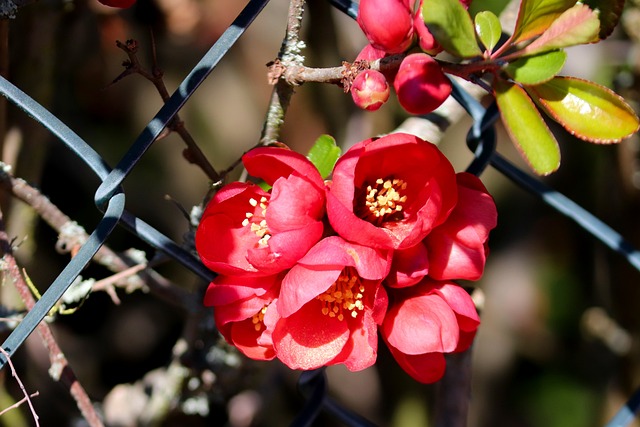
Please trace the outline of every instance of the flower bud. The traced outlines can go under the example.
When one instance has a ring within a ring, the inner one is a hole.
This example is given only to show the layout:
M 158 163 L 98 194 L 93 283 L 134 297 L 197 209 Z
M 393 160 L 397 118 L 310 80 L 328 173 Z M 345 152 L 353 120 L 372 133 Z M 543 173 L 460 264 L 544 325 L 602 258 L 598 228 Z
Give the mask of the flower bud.
M 357 106 L 368 111 L 374 111 L 378 109 L 388 100 L 390 92 L 390 87 L 384 75 L 378 71 L 372 70 L 365 70 L 357 75 L 352 84 L 351 89 L 352 98 Z
M 437 61 L 429 55 L 422 53 L 417 53 L 406 56 L 400 65 L 394 83 L 394 87 L 396 91 L 399 102 L 406 111 L 412 114 L 427 114 L 431 112 L 441 105 L 451 93 L 451 83 L 442 71 Z
M 409 48 L 413 40 L 413 18 L 411 6 L 409 0 L 361 0 L 359 6 L 357 21 L 369 41 L 375 48 L 383 50 L 388 53 L 399 53 L 403 52 Z

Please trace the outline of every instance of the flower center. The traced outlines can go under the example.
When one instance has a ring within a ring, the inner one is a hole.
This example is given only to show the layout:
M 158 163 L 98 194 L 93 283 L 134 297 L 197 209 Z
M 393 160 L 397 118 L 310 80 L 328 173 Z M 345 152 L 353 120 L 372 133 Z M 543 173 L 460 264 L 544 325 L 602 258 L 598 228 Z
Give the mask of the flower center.
M 354 269 L 347 267 L 341 273 L 339 277 L 329 289 L 317 297 L 322 303 L 322 313 L 332 318 L 336 317 L 340 321 L 344 320 L 345 311 L 350 313 L 351 318 L 356 318 L 359 311 L 364 310 L 364 305 L 362 301 L 363 293 L 365 289 Z
M 403 194 L 407 187 L 407 183 L 401 179 L 386 179 L 378 178 L 373 185 L 367 185 L 365 195 L 365 204 L 360 209 L 360 217 L 375 225 L 379 225 L 386 221 L 397 221 L 402 219 L 402 212 L 404 204 L 407 200 L 407 196 Z
M 256 331 L 259 331 L 264 328 L 264 317 L 266 313 L 267 309 L 269 305 L 267 304 L 258 312 L 252 316 L 252 322 Z
M 254 209 L 259 206 L 261 210 L 258 212 L 256 209 L 252 212 L 248 212 L 245 214 L 245 218 L 242 222 L 242 226 L 246 227 L 249 226 L 252 232 L 253 232 L 259 237 L 258 244 L 260 245 L 267 246 L 267 243 L 271 236 L 269 232 L 265 216 L 268 204 L 267 198 L 263 196 L 259 201 L 253 198 L 249 198 L 249 203 Z

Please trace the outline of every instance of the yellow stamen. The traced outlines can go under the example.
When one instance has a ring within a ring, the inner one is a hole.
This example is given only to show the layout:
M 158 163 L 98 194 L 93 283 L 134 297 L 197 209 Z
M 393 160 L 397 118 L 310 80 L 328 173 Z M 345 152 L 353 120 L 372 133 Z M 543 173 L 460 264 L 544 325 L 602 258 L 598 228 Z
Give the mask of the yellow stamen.
M 407 187 L 407 183 L 400 179 L 387 179 L 377 178 L 374 185 L 368 185 L 364 193 L 364 205 L 357 209 L 358 216 L 376 225 L 379 225 L 387 221 L 399 221 L 402 217 L 402 213 L 407 196 L 403 194 Z
M 268 307 L 268 303 L 257 313 L 252 316 L 252 322 L 254 325 L 254 330 L 259 331 L 265 327 L 264 322 L 264 317 L 266 313 Z
M 322 314 L 327 315 L 332 318 L 336 318 L 341 321 L 344 320 L 346 313 L 353 318 L 357 318 L 358 312 L 364 310 L 364 305 L 362 301 L 363 293 L 365 289 L 355 269 L 348 267 L 341 272 L 339 277 L 333 285 L 324 293 L 317 297 L 322 303 Z
M 250 230 L 256 234 L 259 239 L 257 242 L 259 246 L 266 246 L 268 241 L 271 237 L 265 217 L 268 204 L 268 198 L 262 196 L 259 201 L 253 198 L 249 198 L 249 203 L 253 208 L 259 207 L 261 212 L 247 212 L 241 224 L 245 227 L 249 226 Z

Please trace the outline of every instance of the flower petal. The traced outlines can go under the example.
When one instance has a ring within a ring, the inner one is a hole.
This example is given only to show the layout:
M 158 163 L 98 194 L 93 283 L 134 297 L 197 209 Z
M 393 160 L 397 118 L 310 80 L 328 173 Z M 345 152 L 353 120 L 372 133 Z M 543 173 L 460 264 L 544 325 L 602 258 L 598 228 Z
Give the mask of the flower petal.
M 417 354 L 437 352 L 451 352 L 455 350 L 458 344 L 459 336 L 459 327 L 455 314 L 443 298 L 438 295 L 426 293 L 428 289 L 420 284 L 410 288 L 413 292 L 404 293 L 404 298 L 400 292 L 395 293 L 397 299 L 390 307 L 381 328 L 381 332 L 390 345 L 406 354 Z
M 255 360 L 271 360 L 275 358 L 275 352 L 272 345 L 262 345 L 258 343 L 259 339 L 262 334 L 262 331 L 256 331 L 255 326 L 250 319 L 248 319 L 242 322 L 236 322 L 232 324 L 230 333 L 232 344 L 248 357 Z
M 326 365 L 334 359 L 342 350 L 349 338 L 350 332 L 347 322 L 321 315 L 322 304 L 316 300 L 310 302 L 287 318 L 281 318 L 276 325 L 272 335 L 277 356 L 285 365 L 292 369 L 301 369 L 306 370 L 319 368 Z
M 350 326 L 351 333 L 348 341 L 343 350 L 330 364 L 335 364 L 342 363 L 352 372 L 363 370 L 373 365 L 377 358 L 377 348 L 378 344 L 377 325 L 368 311 L 364 311 L 361 322 L 358 328 L 354 326 L 352 321 Z
M 489 231 L 497 225 L 497 213 L 494 201 L 478 178 L 468 173 L 459 173 L 457 177 L 458 189 L 458 203 L 446 222 L 432 231 L 425 240 L 429 253 L 430 268 L 429 275 L 438 280 L 458 279 L 477 280 L 482 276 L 487 254 L 486 245 L 489 235 Z
M 270 146 L 268 147 L 259 147 L 251 150 L 243 156 L 242 161 L 250 175 L 262 178 L 270 185 L 274 184 L 278 178 L 285 177 L 294 174 L 305 178 L 319 189 L 324 189 L 324 182 L 318 171 L 312 163 L 304 156 L 287 148 Z
M 248 249 L 256 245 L 259 238 L 250 228 L 242 225 L 247 213 L 251 213 L 255 209 L 251 204 L 250 199 L 259 200 L 263 197 L 268 198 L 269 194 L 256 185 L 248 183 L 243 183 L 224 187 L 208 205 L 204 212 L 195 236 L 196 248 L 204 264 L 212 270 L 221 274 L 236 275 L 260 274 L 256 268 L 249 263 L 246 257 Z
M 401 352 L 392 346 L 388 346 L 395 359 L 405 372 L 406 372 L 415 380 L 426 384 L 433 383 L 441 379 L 444 374 L 446 366 L 446 362 L 443 353 L 428 353 L 416 355 L 408 355 Z
M 427 247 L 421 242 L 414 246 L 403 250 L 394 251 L 392 264 L 390 273 L 384 281 L 387 286 L 398 288 L 410 286 L 419 282 L 429 273 L 429 261 Z
M 204 299 L 204 306 L 217 306 L 229 304 L 244 299 L 251 297 L 264 295 L 268 289 L 277 284 L 279 280 L 278 275 L 263 277 L 249 277 L 227 276 L 220 275 L 213 280 L 208 287 Z

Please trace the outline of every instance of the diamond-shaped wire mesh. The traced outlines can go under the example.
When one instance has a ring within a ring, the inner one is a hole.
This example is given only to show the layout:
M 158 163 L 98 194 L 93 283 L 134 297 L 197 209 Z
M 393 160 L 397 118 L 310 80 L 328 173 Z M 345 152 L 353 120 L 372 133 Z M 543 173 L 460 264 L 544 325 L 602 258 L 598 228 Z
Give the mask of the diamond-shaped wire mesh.
M 126 195 L 122 188 L 123 181 L 136 166 L 149 148 L 247 28 L 262 11 L 269 0 L 251 0 L 218 40 L 191 71 L 171 97 L 148 124 L 114 168 L 110 168 L 100 155 L 60 120 L 7 80 L 0 77 L 0 93 L 52 133 L 88 167 L 94 172 L 101 182 L 95 193 L 95 204 L 105 214 L 86 242 L 58 276 L 35 306 L 9 336 L 2 346 L 10 358 L 16 352 L 74 281 L 118 225 L 125 227 L 128 231 L 184 266 L 205 281 L 213 280 L 214 274 L 204 267 L 198 259 L 162 233 L 125 210 Z M 636 250 L 619 234 L 573 201 L 518 168 L 496 152 L 496 134 L 494 123 L 498 117 L 496 105 L 485 108 L 454 82 L 453 96 L 474 120 L 466 142 L 475 155 L 467 170 L 479 176 L 487 167 L 492 167 L 522 188 L 573 221 L 611 249 L 619 253 L 636 269 L 640 271 L 640 252 Z M 326 394 L 327 384 L 323 370 L 303 373 L 299 383 L 300 389 L 308 401 L 292 424 L 296 426 L 310 425 L 322 409 L 329 412 L 347 425 L 362 426 L 373 425 L 366 420 L 344 408 Z M 637 392 L 611 421 L 609 427 L 626 425 L 632 421 L 640 405 Z M 345 0 L 332 0 L 332 5 L 353 18 L 357 12 L 357 3 Z M 0 369 L 6 365 L 7 359 L 0 356 Z

